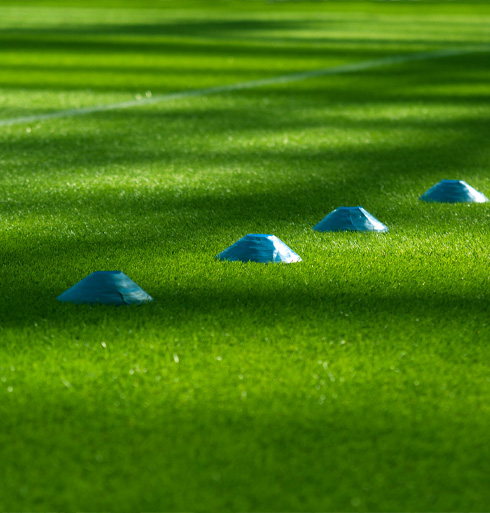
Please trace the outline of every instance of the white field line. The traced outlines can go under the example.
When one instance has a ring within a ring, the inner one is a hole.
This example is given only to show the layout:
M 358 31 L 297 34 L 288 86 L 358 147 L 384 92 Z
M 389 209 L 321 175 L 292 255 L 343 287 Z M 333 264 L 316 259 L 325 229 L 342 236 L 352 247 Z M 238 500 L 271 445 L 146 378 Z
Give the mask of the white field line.
M 256 88 L 265 86 L 282 84 L 300 81 L 312 78 L 362 71 L 368 69 L 415 61 L 441 58 L 462 55 L 470 53 L 490 51 L 490 46 L 480 46 L 471 48 L 450 49 L 419 53 L 394 56 L 320 69 L 227 85 L 210 87 L 201 89 L 189 90 L 122 102 L 102 105 L 98 105 L 58 111 L 48 113 L 17 117 L 8 119 L 0 119 L 0 127 L 9 126 L 47 120 L 87 115 L 94 113 L 138 107 L 187 98 Z

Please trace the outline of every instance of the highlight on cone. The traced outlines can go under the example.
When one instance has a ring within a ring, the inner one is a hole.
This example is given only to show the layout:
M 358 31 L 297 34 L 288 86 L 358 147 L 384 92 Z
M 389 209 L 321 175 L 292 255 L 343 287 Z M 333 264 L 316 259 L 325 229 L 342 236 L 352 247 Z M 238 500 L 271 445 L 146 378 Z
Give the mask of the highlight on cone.
M 359 231 L 382 232 L 388 232 L 388 227 L 382 223 L 360 206 L 356 207 L 340 207 L 333 211 L 313 227 L 314 230 L 323 232 L 328 231 Z
M 248 262 L 271 263 L 290 263 L 299 262 L 303 259 L 283 242 L 274 235 L 258 234 L 247 234 L 215 257 L 220 260 Z
M 148 294 L 127 276 L 122 271 L 96 271 L 83 279 L 57 297 L 57 301 L 78 304 L 92 304 L 125 305 L 140 304 L 152 301 L 152 297 Z
M 487 197 L 469 185 L 465 181 L 459 180 L 448 180 L 444 179 L 432 187 L 421 196 L 420 199 L 427 202 L 456 203 L 483 203 L 489 201 Z

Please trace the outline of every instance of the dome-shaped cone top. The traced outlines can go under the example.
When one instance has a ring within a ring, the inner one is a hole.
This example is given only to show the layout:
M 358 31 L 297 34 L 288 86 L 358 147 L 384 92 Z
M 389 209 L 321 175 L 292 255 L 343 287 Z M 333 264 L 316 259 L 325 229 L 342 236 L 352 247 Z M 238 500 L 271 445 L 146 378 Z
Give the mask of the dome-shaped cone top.
M 133 281 L 121 271 L 96 271 L 83 279 L 61 294 L 57 299 L 62 302 L 94 304 L 127 305 L 139 304 L 152 301 L 151 297 Z
M 463 181 L 459 180 L 443 180 L 432 187 L 421 196 L 420 199 L 427 202 L 460 203 L 458 202 L 479 203 L 489 202 L 487 197 Z
M 215 257 L 220 260 L 268 263 L 287 263 L 300 262 L 301 258 L 285 244 L 274 235 L 258 234 L 248 234 L 226 249 Z
M 360 231 L 383 232 L 387 232 L 388 228 L 363 208 L 359 207 L 340 207 L 329 214 L 321 221 L 312 228 L 317 231 Z

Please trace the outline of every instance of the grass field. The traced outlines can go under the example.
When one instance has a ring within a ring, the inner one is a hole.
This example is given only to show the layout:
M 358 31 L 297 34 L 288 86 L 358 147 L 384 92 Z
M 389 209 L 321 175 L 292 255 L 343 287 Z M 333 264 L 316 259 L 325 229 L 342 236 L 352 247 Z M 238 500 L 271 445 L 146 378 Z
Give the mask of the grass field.
M 178 91 L 231 84 L 395 56 L 446 49 L 469 49 L 466 54 L 409 62 L 227 93 L 197 96 L 119 110 L 0 126 L 0 511 L 487 511 L 490 507 L 490 260 L 490 205 L 426 204 L 417 197 L 442 178 L 460 178 L 490 196 L 490 4 L 469 0 L 454 2 L 285 2 L 2 0 L 0 7 L 0 120 L 147 98 Z M 122 270 L 155 299 L 142 307 L 77 306 L 58 303 L 55 297 L 94 270 Z M 216 262 L 214 256 L 247 233 L 274 233 L 304 259 L 288 266 Z M 316 233 L 310 227 L 340 205 L 361 205 L 391 228 L 388 234 Z

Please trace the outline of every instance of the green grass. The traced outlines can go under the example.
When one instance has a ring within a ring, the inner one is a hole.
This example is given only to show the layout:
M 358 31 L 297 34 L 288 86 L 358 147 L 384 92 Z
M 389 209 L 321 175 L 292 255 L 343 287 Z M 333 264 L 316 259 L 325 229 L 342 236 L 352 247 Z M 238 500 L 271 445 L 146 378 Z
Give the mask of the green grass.
M 484 511 L 489 509 L 490 422 L 490 206 L 422 204 L 417 197 L 442 178 L 459 178 L 490 196 L 490 127 L 489 52 L 417 62 L 233 93 L 191 98 L 137 108 L 0 128 L 0 511 Z M 489 45 L 490 5 L 480 2 L 147 2 L 103 0 L 76 2 L 3 0 L 0 9 L 0 119 L 128 100 L 149 91 L 154 94 L 226 84 L 395 55 L 441 49 Z M 143 307 L 94 307 L 59 304 L 55 297 L 92 271 L 121 269 L 155 298 Z M 303 257 L 303 263 L 288 265 L 235 264 L 215 261 L 214 256 L 246 233 L 274 233 Z M 339 205 L 362 205 L 391 229 L 388 234 L 316 233 L 310 227 Z

